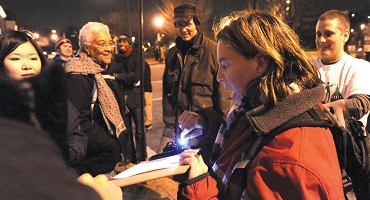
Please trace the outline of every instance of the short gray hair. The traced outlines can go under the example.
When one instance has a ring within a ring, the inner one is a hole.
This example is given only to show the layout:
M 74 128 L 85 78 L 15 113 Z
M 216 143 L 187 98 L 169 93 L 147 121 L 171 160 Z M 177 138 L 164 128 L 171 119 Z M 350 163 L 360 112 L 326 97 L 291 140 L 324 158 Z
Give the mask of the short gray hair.
M 80 49 L 82 49 L 86 46 L 90 46 L 94 38 L 93 34 L 97 32 L 107 32 L 109 35 L 109 30 L 108 26 L 102 23 L 98 22 L 89 22 L 83 26 L 80 30 L 79 35 L 79 43 Z

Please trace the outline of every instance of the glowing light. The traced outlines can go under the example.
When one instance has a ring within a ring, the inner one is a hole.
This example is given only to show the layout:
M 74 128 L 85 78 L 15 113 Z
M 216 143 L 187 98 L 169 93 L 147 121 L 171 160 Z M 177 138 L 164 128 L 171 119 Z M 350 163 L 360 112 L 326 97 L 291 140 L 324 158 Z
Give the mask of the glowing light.
M 169 48 L 171 48 L 175 46 L 176 44 L 175 43 L 171 43 L 169 46 Z
M 360 27 L 361 30 L 364 30 L 366 26 L 365 24 L 361 24 Z
M 154 20 L 154 22 L 155 26 L 159 27 L 163 27 L 161 26 L 165 23 L 164 22 L 163 18 L 159 17 L 156 17 Z
M 2 7 L 1 5 L 0 7 L 0 17 L 4 18 L 8 17 L 7 16 L 3 8 Z
M 57 36 L 56 30 L 52 30 L 51 33 L 51 39 L 55 41 L 58 39 L 58 34 Z
M 188 141 L 184 138 L 180 138 L 178 141 L 178 143 L 181 147 L 185 147 L 187 145 Z
M 51 39 L 55 41 L 56 39 L 57 41 L 58 36 L 56 34 L 52 34 L 51 37 Z

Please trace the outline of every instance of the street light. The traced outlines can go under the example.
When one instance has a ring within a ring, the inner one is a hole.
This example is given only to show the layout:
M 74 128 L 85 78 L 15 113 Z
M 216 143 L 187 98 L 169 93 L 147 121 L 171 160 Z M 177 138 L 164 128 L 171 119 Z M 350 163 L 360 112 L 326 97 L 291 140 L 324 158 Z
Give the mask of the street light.
M 154 22 L 155 26 L 159 28 L 162 27 L 162 26 L 164 22 L 162 17 L 156 17 L 154 20 Z
M 286 4 L 285 13 L 286 20 L 290 27 L 291 25 L 292 27 L 291 14 L 291 10 L 292 6 L 291 2 L 292 4 L 291 0 L 286 0 Z
M 0 4 L 0 17 L 4 19 L 7 17 L 7 16 L 4 10 Z
M 361 30 L 363 31 L 365 29 L 366 25 L 365 24 L 361 24 L 360 27 Z
M 156 17 L 154 20 L 154 24 L 157 28 L 158 29 L 157 38 L 158 43 L 161 39 L 161 36 L 159 32 L 159 29 L 163 26 L 164 22 L 163 18 L 161 17 Z
M 161 40 L 161 39 L 164 35 L 161 38 L 160 29 L 164 23 L 164 21 L 162 17 L 157 16 L 154 20 L 154 25 L 156 26 L 157 30 L 157 39 L 155 43 L 154 54 L 155 52 L 155 59 L 160 62 L 162 62 L 164 58 L 164 51 L 162 45 L 160 44 Z
M 56 34 L 56 30 L 52 30 L 51 37 L 51 38 L 54 42 L 58 39 L 58 35 Z

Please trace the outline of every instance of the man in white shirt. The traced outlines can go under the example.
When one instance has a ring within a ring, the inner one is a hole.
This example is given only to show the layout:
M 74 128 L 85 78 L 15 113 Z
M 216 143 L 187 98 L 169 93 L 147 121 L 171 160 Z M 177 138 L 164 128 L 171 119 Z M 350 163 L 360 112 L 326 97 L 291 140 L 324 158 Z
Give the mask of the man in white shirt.
M 347 14 L 341 11 L 335 10 L 330 10 L 321 15 L 318 20 L 316 27 L 316 46 L 320 56 L 310 60 L 312 64 L 316 66 L 319 70 L 326 89 L 326 95 L 324 99 L 326 107 L 340 107 L 343 112 L 344 118 L 353 117 L 360 120 L 366 126 L 367 119 L 370 107 L 370 78 L 368 78 L 370 71 L 370 63 L 364 60 L 355 58 L 345 53 L 344 48 L 345 43 L 348 41 L 350 34 L 350 22 Z

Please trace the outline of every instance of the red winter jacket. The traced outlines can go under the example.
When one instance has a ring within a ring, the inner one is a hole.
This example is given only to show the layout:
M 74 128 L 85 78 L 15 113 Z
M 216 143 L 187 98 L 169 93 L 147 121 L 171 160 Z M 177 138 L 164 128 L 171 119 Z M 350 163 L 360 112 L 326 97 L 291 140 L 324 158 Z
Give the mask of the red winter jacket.
M 331 199 L 336 200 L 344 198 L 343 193 L 340 169 L 332 136 L 329 130 L 324 128 L 303 127 L 288 130 L 280 134 L 267 145 L 261 151 L 255 159 L 252 167 L 248 175 L 246 193 L 246 199 Z M 235 140 L 232 146 L 227 146 L 223 153 L 216 163 L 221 167 L 227 169 L 226 174 L 230 174 L 233 167 L 241 156 L 241 153 L 246 152 L 248 146 L 246 144 L 241 150 L 240 146 L 249 138 L 244 135 L 251 135 L 251 128 L 234 135 L 229 140 Z M 191 199 L 211 199 L 217 196 L 218 192 L 215 181 L 210 175 L 201 180 L 186 186 L 183 190 L 184 197 Z M 247 122 L 243 120 L 236 126 L 244 126 L 240 123 Z M 227 141 L 230 145 L 233 142 Z
M 338 200 L 344 199 L 341 172 L 332 135 L 329 129 L 316 127 L 299 127 L 290 129 L 281 133 L 272 140 L 265 146 L 262 149 L 254 160 L 246 181 L 247 186 L 242 196 L 242 199 L 328 199 Z M 243 152 L 245 153 L 256 135 L 248 119 L 244 116 L 237 123 L 229 137 L 220 156 L 216 161 L 213 170 L 223 181 L 226 186 L 234 167 L 241 160 Z M 216 182 L 214 178 L 206 174 L 187 181 L 179 185 L 178 199 L 217 199 L 220 194 L 216 186 Z

